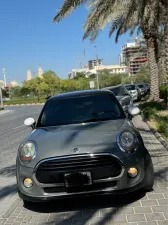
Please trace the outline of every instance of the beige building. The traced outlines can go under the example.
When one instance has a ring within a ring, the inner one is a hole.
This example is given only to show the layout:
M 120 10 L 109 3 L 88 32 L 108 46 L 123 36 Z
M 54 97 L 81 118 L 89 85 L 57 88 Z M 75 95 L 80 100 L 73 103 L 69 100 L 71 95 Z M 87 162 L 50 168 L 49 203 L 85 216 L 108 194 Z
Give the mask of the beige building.
M 43 71 L 41 67 L 39 67 L 38 70 L 38 77 L 42 78 L 43 76 Z
M 103 66 L 98 68 L 97 71 L 98 72 L 102 72 L 100 71 L 106 70 L 110 72 L 111 74 L 115 74 L 128 73 L 128 67 L 127 66 L 113 65 L 106 65 L 108 66 Z
M 27 81 L 30 81 L 32 78 L 32 74 L 30 70 L 28 70 L 27 73 Z
M 86 77 L 89 77 L 89 75 L 94 74 L 96 74 L 102 72 L 103 70 L 107 70 L 108 71 L 112 74 L 115 74 L 128 73 L 128 68 L 127 66 L 113 65 L 102 65 L 94 67 L 95 68 L 90 70 L 88 67 L 87 67 L 79 69 L 72 69 L 72 71 L 68 74 L 68 78 L 71 79 L 73 79 L 76 75 L 78 72 L 82 72 L 86 74 Z
M 11 87 L 16 87 L 20 85 L 15 81 L 13 81 L 9 83 L 13 86 Z

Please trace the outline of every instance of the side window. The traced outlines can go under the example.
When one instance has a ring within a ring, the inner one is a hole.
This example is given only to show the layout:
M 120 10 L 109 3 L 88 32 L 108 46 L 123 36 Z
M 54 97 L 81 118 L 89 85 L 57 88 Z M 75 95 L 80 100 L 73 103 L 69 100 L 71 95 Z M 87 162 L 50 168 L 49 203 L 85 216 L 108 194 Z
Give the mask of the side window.
M 123 92 L 125 96 L 129 95 L 126 88 L 124 86 L 123 88 Z

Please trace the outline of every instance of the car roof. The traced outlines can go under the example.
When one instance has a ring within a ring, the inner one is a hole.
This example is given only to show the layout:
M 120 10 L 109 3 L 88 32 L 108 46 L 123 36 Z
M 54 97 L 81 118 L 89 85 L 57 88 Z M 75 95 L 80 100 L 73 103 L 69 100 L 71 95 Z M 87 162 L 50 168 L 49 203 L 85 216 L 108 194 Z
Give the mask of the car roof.
M 135 85 L 134 86 L 137 84 L 125 84 L 125 86 Z
M 123 87 L 123 85 L 119 85 L 115 86 L 112 86 L 103 88 L 102 90 L 106 90 L 112 88 Z
M 56 99 L 65 98 L 78 97 L 87 96 L 95 94 L 99 94 L 108 93 L 112 94 L 113 93 L 108 90 L 104 90 L 100 89 L 102 90 L 87 90 L 79 91 L 69 92 L 57 95 L 50 98 L 49 99 L 48 101 Z

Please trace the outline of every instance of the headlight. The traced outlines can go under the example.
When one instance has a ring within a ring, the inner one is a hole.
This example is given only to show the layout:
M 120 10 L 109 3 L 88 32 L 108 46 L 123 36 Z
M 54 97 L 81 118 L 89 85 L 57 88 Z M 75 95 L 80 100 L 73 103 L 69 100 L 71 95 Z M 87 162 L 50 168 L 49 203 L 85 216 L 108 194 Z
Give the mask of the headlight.
M 37 151 L 35 143 L 31 142 L 28 142 L 26 143 L 20 147 L 20 159 L 24 162 L 29 162 L 33 160 L 36 156 L 36 149 Z
M 127 152 L 134 152 L 132 151 L 136 150 L 137 144 L 137 139 L 136 137 L 132 132 L 128 131 L 124 131 L 120 133 L 117 138 L 117 142 L 121 150 Z

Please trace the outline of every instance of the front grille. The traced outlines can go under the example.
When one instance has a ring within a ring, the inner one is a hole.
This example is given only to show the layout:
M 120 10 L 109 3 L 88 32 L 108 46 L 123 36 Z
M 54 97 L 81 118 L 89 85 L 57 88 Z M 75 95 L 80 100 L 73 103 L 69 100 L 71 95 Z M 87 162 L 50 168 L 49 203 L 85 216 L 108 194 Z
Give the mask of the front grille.
M 94 184 L 90 186 L 76 187 L 71 188 L 61 187 L 50 187 L 44 188 L 44 192 L 47 193 L 51 194 L 52 193 L 75 193 L 79 192 L 94 191 L 98 191 L 104 189 L 110 188 L 114 188 L 117 184 L 117 181 L 110 181 L 112 182 L 104 183 L 100 183 Z
M 95 180 L 104 179 L 111 177 L 115 177 L 119 175 L 121 172 L 121 166 L 118 160 L 110 155 L 94 155 L 94 156 L 87 154 L 89 155 L 83 155 L 63 157 L 51 159 L 46 160 L 46 161 L 41 163 L 38 168 L 36 172 L 36 176 L 37 180 L 41 183 L 64 183 L 64 174 L 67 173 L 83 171 L 87 172 L 91 172 L 93 181 Z

